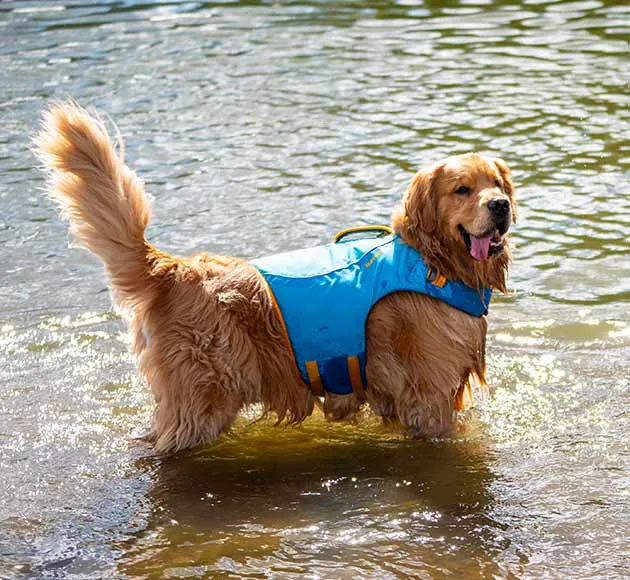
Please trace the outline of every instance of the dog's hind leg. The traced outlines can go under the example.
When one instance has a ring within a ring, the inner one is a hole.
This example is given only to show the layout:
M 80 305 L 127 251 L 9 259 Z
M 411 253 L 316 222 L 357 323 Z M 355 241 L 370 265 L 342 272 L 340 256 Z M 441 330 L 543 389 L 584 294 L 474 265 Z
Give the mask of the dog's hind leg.
M 153 418 L 152 431 L 149 437 L 157 453 L 166 453 L 197 446 L 214 440 L 231 427 L 238 414 L 243 402 L 241 398 L 225 391 L 220 384 L 202 380 L 188 385 L 185 394 L 155 400 L 157 404 Z M 166 387 L 161 390 L 168 390 L 172 392 L 172 388 Z
M 260 402 L 262 379 L 259 358 L 248 333 L 229 312 L 213 307 L 207 301 L 197 311 L 187 303 L 182 294 L 181 300 L 175 301 L 173 306 L 163 312 L 164 318 L 151 320 L 152 332 L 146 356 L 141 357 L 141 370 L 149 382 L 157 404 L 152 427 L 155 449 L 159 452 L 171 452 L 213 441 L 232 425 L 240 409 L 249 404 Z

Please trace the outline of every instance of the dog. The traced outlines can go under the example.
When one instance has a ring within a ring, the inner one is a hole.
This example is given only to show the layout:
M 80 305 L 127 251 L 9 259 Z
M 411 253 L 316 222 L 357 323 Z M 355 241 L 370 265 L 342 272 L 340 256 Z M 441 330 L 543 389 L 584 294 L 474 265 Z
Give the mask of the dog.
M 102 120 L 73 101 L 55 103 L 44 115 L 41 132 L 34 139 L 35 153 L 49 171 L 48 195 L 58 203 L 74 237 L 103 261 L 111 284 L 113 300 L 128 321 L 139 369 L 151 388 L 156 403 L 149 438 L 157 453 L 174 452 L 212 441 L 231 426 L 241 409 L 257 403 L 280 422 L 301 423 L 320 403 L 328 419 L 339 420 L 355 417 L 366 400 L 372 411 L 387 421 L 398 421 L 412 437 L 446 436 L 454 431 L 460 411 L 470 406 L 471 382 L 486 386 L 485 346 L 488 321 L 484 315 L 474 316 L 430 295 L 404 290 L 386 294 L 370 309 L 365 326 L 365 391 L 345 394 L 313 392 L 299 372 L 270 286 L 258 267 L 241 258 L 200 253 L 187 258 L 174 257 L 156 248 L 144 237 L 151 213 L 142 182 L 125 164 L 122 138 L 115 145 Z M 450 157 L 416 173 L 392 217 L 391 227 L 399 242 L 419 253 L 431 272 L 442 281 L 454 281 L 480 294 L 490 288 L 505 293 L 510 257 L 509 229 L 516 217 L 516 204 L 510 170 L 503 160 L 472 153 Z

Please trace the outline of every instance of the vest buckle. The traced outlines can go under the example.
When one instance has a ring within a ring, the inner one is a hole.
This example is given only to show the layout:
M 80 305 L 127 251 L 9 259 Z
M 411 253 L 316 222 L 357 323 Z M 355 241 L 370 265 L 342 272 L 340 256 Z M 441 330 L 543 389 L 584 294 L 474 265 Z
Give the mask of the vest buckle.
M 433 266 L 429 266 L 427 272 L 426 279 L 434 285 L 442 289 L 447 283 L 447 278 L 443 275 Z

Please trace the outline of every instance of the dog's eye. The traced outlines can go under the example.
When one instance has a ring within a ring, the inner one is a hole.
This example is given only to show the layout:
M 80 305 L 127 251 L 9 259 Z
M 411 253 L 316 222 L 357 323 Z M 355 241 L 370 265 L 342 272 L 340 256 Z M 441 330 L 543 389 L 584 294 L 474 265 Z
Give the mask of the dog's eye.
M 468 187 L 464 185 L 460 185 L 455 191 L 456 194 L 463 195 L 468 195 L 471 191 L 472 190 Z
M 502 187 L 502 186 L 501 182 L 497 179 L 496 181 L 495 179 L 495 186 L 501 189 Z

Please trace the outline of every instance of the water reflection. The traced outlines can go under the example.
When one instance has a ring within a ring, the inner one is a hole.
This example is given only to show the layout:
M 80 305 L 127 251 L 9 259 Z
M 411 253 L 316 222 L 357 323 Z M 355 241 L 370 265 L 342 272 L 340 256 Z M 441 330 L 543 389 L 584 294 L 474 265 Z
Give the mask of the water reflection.
M 362 574 L 425 574 L 440 569 L 443 573 L 500 574 L 525 556 L 504 534 L 504 527 L 494 514 L 492 452 L 476 439 L 429 444 L 405 440 L 382 432 L 375 423 L 360 427 L 330 428 L 316 419 L 297 429 L 271 431 L 269 426 L 254 427 L 209 449 L 161 460 L 142 460 L 143 466 L 152 473 L 153 483 L 148 493 L 152 507 L 146 530 L 116 548 L 124 550 L 119 562 L 119 571 L 134 577 L 166 570 L 169 574 L 198 573 L 250 575 L 267 571 L 283 571 L 295 575 L 308 572 L 351 577 Z M 359 558 L 361 568 L 346 567 Z

